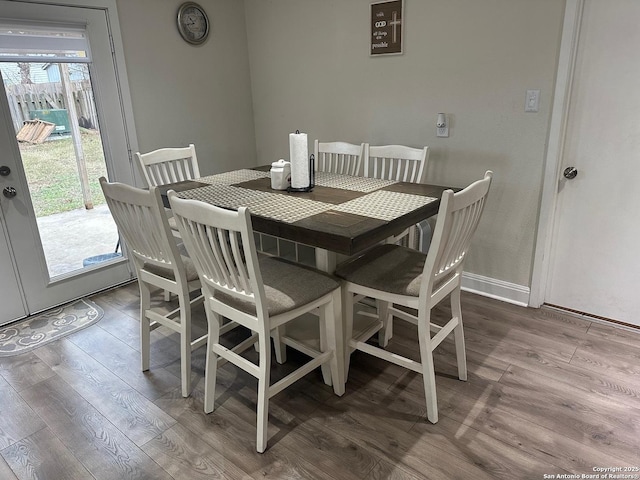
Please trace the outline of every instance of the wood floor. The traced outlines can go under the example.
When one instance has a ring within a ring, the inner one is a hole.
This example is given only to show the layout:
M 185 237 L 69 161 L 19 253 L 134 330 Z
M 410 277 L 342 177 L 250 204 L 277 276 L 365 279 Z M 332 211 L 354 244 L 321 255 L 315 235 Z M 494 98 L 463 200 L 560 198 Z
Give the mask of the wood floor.
M 596 474 L 596 468 L 631 467 L 627 479 L 640 477 L 640 334 L 548 311 L 522 308 L 470 294 L 462 295 L 469 368 L 468 382 L 457 381 L 452 342 L 445 342 L 437 354 L 436 365 L 440 421 L 435 425 L 426 422 L 422 377 L 359 352 L 353 355 L 346 394 L 339 399 L 315 371 L 271 401 L 269 447 L 263 455 L 255 452 L 255 381 L 229 364 L 218 373 L 217 409 L 207 416 L 203 412 L 203 348 L 193 358 L 195 390 L 189 399 L 180 396 L 179 350 L 176 336 L 157 329 L 152 335 L 150 372 L 139 372 L 138 301 L 136 283 L 93 297 L 106 313 L 103 319 L 93 326 L 24 355 L 0 358 L 0 479 L 109 479 L 292 478 L 315 479 L 528 479 L 559 478 L 563 474 Z M 398 353 L 417 352 L 414 328 L 397 321 L 392 344 Z M 291 353 L 285 366 L 274 366 L 277 378 L 303 359 Z M 204 327 L 203 315 L 197 315 L 195 334 Z M 442 307 L 437 315 L 445 315 L 448 308 Z

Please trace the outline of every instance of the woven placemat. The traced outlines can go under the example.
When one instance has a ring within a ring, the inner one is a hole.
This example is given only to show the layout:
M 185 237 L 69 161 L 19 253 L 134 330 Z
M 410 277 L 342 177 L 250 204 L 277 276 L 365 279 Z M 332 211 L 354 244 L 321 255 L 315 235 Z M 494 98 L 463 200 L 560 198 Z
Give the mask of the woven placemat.
M 179 198 L 195 199 L 226 208 L 236 209 L 241 206 L 248 207 L 253 214 L 285 222 L 292 223 L 316 214 L 332 209 L 334 205 L 326 203 L 282 194 L 259 191 L 228 185 L 209 185 L 200 188 L 183 191 L 178 194 Z
M 369 193 L 399 182 L 393 180 L 385 180 L 373 178 L 354 176 L 343 175 L 326 172 L 316 172 L 315 184 L 321 186 L 341 189 Z
M 333 207 L 333 210 L 337 211 L 365 216 L 382 220 L 389 221 L 406 214 L 414 210 L 437 200 L 437 198 L 422 196 L 390 191 L 376 191 L 366 195 Z
M 197 179 L 203 183 L 214 184 L 231 185 L 260 178 L 268 177 L 270 176 L 269 172 L 246 169 L 239 170 L 212 175 Z
M 267 199 L 272 193 L 242 188 L 224 184 L 214 184 L 188 190 L 178 193 L 179 198 L 198 200 L 226 208 L 232 208 L 236 209 L 240 206 L 247 206 L 247 203 L 254 199 Z
M 302 219 L 333 209 L 336 205 L 287 195 L 274 194 L 267 199 L 255 200 L 247 205 L 252 213 L 258 215 L 288 223 L 293 223 Z

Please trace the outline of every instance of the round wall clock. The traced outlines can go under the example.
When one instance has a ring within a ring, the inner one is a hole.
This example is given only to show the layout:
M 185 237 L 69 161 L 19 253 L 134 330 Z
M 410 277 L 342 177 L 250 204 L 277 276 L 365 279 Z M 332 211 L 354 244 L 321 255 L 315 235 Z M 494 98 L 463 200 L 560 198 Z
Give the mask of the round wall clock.
M 207 39 L 210 28 L 209 20 L 206 13 L 202 7 L 196 3 L 192 2 L 184 2 L 179 8 L 177 16 L 177 25 L 180 33 L 184 40 L 191 44 L 196 45 L 202 44 Z

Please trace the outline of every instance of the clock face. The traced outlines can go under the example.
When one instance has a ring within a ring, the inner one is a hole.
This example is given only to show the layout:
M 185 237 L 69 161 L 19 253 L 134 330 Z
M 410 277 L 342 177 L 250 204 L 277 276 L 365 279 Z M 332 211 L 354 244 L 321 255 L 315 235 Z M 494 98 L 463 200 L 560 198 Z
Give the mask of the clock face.
M 183 3 L 178 12 L 178 28 L 180 33 L 185 40 L 192 44 L 202 44 L 206 39 L 209 32 L 209 22 L 205 11 L 198 5 L 192 2 Z

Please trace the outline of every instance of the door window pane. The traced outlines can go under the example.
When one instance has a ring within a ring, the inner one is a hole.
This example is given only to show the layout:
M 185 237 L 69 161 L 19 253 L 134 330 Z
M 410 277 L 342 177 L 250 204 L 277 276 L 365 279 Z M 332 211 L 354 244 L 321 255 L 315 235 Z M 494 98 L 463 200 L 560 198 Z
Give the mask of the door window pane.
M 104 200 L 98 180 L 102 176 L 107 176 L 102 140 L 93 97 L 89 64 L 80 63 L 0 62 L 2 74 L 34 210 L 50 277 L 68 274 L 120 258 L 117 229 Z

